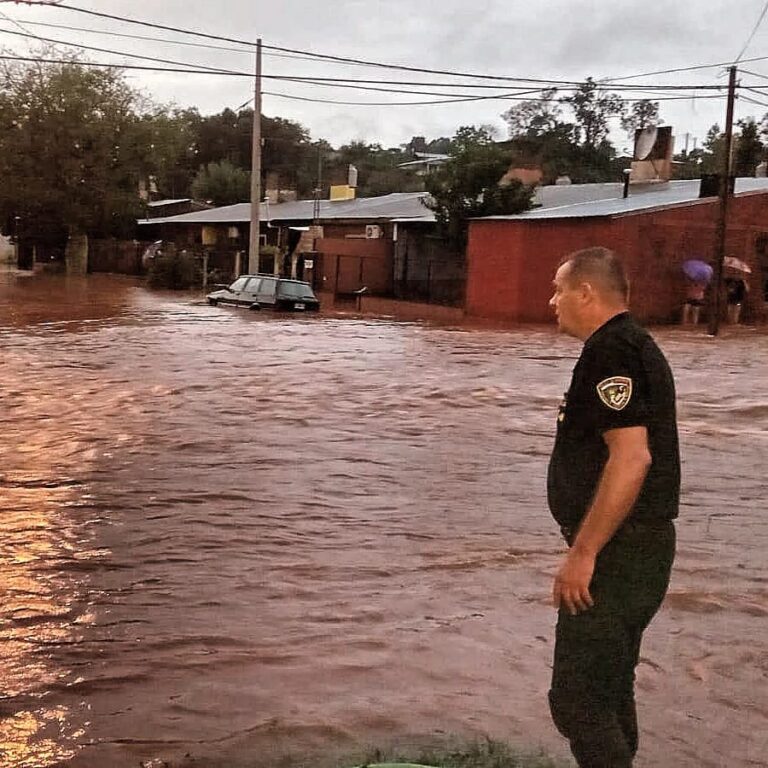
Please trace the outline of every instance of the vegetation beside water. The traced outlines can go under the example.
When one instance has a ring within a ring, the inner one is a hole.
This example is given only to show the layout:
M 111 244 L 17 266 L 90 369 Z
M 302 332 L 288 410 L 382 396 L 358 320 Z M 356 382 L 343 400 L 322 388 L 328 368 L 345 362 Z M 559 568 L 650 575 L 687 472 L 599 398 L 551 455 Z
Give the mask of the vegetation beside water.
M 439 768 L 566 768 L 568 763 L 555 760 L 540 752 L 534 753 L 517 750 L 502 742 L 487 740 L 451 750 L 426 750 L 413 754 L 392 756 L 376 752 L 363 764 L 372 766 L 377 763 L 412 763 Z

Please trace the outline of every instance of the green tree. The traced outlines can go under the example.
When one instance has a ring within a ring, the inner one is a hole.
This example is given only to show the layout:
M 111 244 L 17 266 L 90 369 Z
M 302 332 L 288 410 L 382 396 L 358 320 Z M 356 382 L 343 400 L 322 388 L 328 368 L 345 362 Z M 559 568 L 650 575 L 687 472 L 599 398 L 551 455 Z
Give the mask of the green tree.
M 540 98 L 536 99 L 523 101 L 507 110 L 502 116 L 507 125 L 510 138 L 533 138 L 554 132 L 563 124 L 560 119 L 561 109 L 556 98 L 557 88 L 542 90 Z
M 658 126 L 660 121 L 659 110 L 659 103 L 646 99 L 642 99 L 632 103 L 629 110 L 621 119 L 622 128 L 626 131 L 630 138 L 633 140 L 636 130 Z
M 358 181 L 357 196 L 366 197 L 404 191 L 416 191 L 422 188 L 422 182 L 406 170 L 399 168 L 399 164 L 411 159 L 401 148 L 387 149 L 376 143 L 372 144 L 358 141 L 342 146 L 327 154 L 324 176 L 329 184 L 346 184 L 349 165 L 354 165 L 358 172 Z
M 186 197 L 191 194 L 191 183 L 200 165 L 198 157 L 198 127 L 202 119 L 196 109 L 181 110 L 171 107 L 158 106 L 150 109 L 140 119 L 139 130 L 143 132 L 143 143 L 147 148 L 143 170 L 148 182 L 153 182 L 156 189 L 155 198 L 173 198 Z
M 297 122 L 278 117 L 262 116 L 261 124 L 262 146 L 262 188 L 266 188 L 268 182 L 282 189 L 295 189 L 302 196 L 308 196 L 315 187 L 317 172 L 317 153 L 306 128 Z M 246 170 L 251 169 L 253 110 L 248 108 L 236 112 L 230 109 L 201 119 L 197 128 L 197 158 L 199 164 L 206 165 L 226 160 L 234 166 Z
M 196 199 L 208 201 L 218 206 L 229 205 L 250 200 L 250 174 L 240 168 L 235 167 L 229 160 L 223 160 L 219 162 L 212 162 L 201 168 L 192 183 L 192 193 Z
M 142 103 L 137 93 L 129 87 L 121 72 L 98 70 L 74 60 L 70 63 L 53 65 L 8 63 L 0 67 L 0 177 L 6 182 L 0 186 L 0 222 L 19 216 L 27 233 L 34 221 L 34 235 L 41 241 L 59 237 L 65 232 L 71 235 L 122 235 L 132 233 L 136 218 L 141 212 L 138 187 L 145 152 L 137 112 Z
M 756 167 L 763 159 L 765 148 L 760 139 L 760 127 L 753 116 L 738 121 L 738 126 L 741 130 L 736 140 L 736 145 L 734 157 L 734 174 L 739 177 L 754 176 Z
M 463 251 L 466 245 L 469 218 L 500 214 L 513 214 L 522 212 L 531 208 L 533 189 L 515 180 L 505 183 L 499 183 L 510 165 L 511 155 L 494 142 L 492 133 L 486 128 L 461 127 L 454 138 L 449 161 L 426 179 L 426 187 L 430 197 L 426 204 L 435 213 L 442 235 L 455 250 Z
M 696 179 L 700 178 L 702 171 L 702 161 L 706 151 L 700 147 L 687 152 L 683 151 L 674 155 L 673 158 L 675 165 L 673 165 L 673 178 L 678 179 Z
M 705 139 L 703 143 L 700 168 L 702 173 L 709 174 L 715 174 L 722 173 L 723 161 L 725 150 L 725 137 L 718 124 L 713 124 L 708 131 Z
M 599 84 L 589 77 L 578 88 L 572 95 L 561 97 L 560 102 L 569 105 L 573 111 L 576 119 L 576 128 L 580 143 L 584 146 L 594 148 L 605 146 L 609 132 L 609 119 L 615 116 L 624 116 L 625 106 L 623 100 L 617 95 L 604 91 Z

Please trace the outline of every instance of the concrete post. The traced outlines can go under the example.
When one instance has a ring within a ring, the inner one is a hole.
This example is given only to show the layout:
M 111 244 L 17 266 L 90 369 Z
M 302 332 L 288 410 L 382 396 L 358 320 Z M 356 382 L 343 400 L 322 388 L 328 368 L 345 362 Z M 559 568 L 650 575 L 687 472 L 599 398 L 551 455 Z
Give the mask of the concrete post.
M 88 236 L 84 234 L 70 234 L 65 251 L 65 256 L 66 270 L 67 274 L 79 275 L 83 275 L 87 274 L 88 268 Z

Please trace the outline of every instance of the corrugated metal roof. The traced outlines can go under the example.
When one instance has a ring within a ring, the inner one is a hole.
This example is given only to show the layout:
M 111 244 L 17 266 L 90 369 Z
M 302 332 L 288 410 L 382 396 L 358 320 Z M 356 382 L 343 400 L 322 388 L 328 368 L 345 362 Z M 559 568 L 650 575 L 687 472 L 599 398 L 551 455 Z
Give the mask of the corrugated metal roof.
M 537 191 L 537 200 L 543 206 L 518 215 L 486 217 L 482 220 L 521 220 L 528 221 L 615 216 L 646 212 L 658 208 L 695 204 L 699 202 L 700 180 L 680 180 L 657 184 L 632 185 L 628 199 L 622 197 L 623 187 L 622 183 L 608 184 L 595 184 L 540 187 Z M 740 178 L 736 180 L 735 194 L 768 192 L 768 178 Z
M 322 221 L 353 219 L 370 220 L 417 219 L 434 220 L 434 215 L 420 202 L 427 194 L 423 192 L 404 192 L 375 197 L 333 202 L 326 200 L 320 201 L 320 217 Z M 245 223 L 250 221 L 250 202 L 238 204 L 173 216 L 139 220 L 138 224 L 160 224 L 167 223 L 190 224 L 212 224 Z M 300 221 L 312 221 L 314 211 L 314 200 L 303 200 L 276 204 L 261 203 L 261 217 L 263 221 L 277 222 Z
M 146 203 L 147 207 L 160 207 L 174 204 L 178 204 L 192 202 L 192 198 L 184 198 L 180 199 L 169 199 L 159 200 Z

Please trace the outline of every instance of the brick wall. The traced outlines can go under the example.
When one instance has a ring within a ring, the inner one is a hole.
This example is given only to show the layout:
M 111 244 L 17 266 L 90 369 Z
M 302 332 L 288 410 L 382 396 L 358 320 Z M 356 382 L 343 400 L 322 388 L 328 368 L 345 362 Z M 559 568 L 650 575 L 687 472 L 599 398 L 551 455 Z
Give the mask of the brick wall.
M 551 322 L 553 318 L 548 303 L 552 289 L 551 282 L 561 258 L 573 250 L 598 245 L 614 249 L 623 257 L 632 282 L 632 310 L 640 319 L 648 321 L 672 321 L 677 318 L 684 298 L 685 284 L 680 263 L 689 258 L 712 260 L 715 250 L 715 225 L 718 207 L 715 200 L 703 200 L 694 204 L 658 211 L 608 218 L 533 220 L 483 220 L 471 223 L 467 259 L 467 313 L 471 315 L 528 322 Z M 744 317 L 746 321 L 762 320 L 765 314 L 764 286 L 768 278 L 768 260 L 760 253 L 768 248 L 768 194 L 749 194 L 733 198 L 730 209 L 726 254 L 739 257 L 753 268 L 753 274 L 748 278 L 751 288 Z

